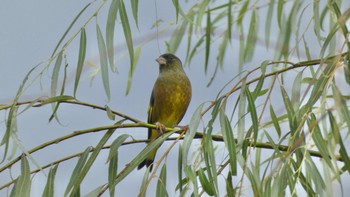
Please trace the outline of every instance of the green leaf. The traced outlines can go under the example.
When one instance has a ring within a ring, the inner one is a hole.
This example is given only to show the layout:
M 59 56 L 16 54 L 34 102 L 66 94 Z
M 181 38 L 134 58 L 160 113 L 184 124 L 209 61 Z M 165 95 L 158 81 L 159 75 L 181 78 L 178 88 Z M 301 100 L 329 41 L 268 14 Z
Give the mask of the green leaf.
M 49 197 L 53 197 L 54 195 L 54 182 L 56 173 L 58 166 L 58 164 L 55 165 L 50 169 L 46 185 L 44 190 L 42 196 Z
M 183 188 L 182 181 L 181 182 L 182 178 L 183 166 L 183 162 L 182 157 L 183 159 L 182 151 L 183 153 L 182 149 L 183 151 L 182 146 L 182 145 L 180 142 L 179 146 L 178 157 L 178 186 L 181 194 Z
M 213 186 L 209 181 L 206 176 L 202 168 L 201 167 L 198 171 L 198 177 L 200 182 L 203 189 L 208 195 L 213 196 L 214 194 L 214 190 Z
M 187 131 L 182 144 L 182 156 L 183 166 L 187 166 L 188 154 L 191 144 L 196 132 L 200 122 L 201 118 L 201 114 L 204 103 L 202 103 L 202 104 L 198 106 L 191 118 L 189 126 L 189 131 Z
M 135 21 L 136 25 L 136 26 L 139 30 L 138 23 L 138 7 L 139 1 L 137 0 L 131 0 L 131 4 L 133 17 Z
M 148 157 L 149 153 L 150 153 L 160 146 L 167 138 L 175 132 L 176 131 L 169 131 L 164 134 L 148 144 L 129 164 L 118 174 L 112 185 L 113 187 L 125 178 L 131 172 L 143 161 Z
M 86 52 L 86 35 L 85 28 L 82 28 L 81 31 L 80 40 L 80 44 L 78 60 L 77 68 L 76 73 L 74 88 L 74 97 L 76 97 L 76 93 L 80 79 L 80 78 L 84 64 Z
M 190 167 L 192 166 L 186 165 L 184 169 L 184 171 L 186 175 L 192 183 L 193 185 L 193 194 L 191 196 L 197 197 L 199 196 L 198 191 L 198 185 L 196 175 L 192 168 Z
M 339 152 L 342 160 L 343 160 L 344 164 L 344 168 L 350 173 L 350 159 L 347 153 L 346 147 L 344 145 L 342 138 L 340 134 L 340 131 L 335 118 L 331 112 L 332 111 L 328 111 L 328 113 L 330 121 L 332 131 L 335 141 L 339 144 L 340 148 Z
M 273 124 L 275 129 L 276 129 L 276 131 L 278 135 L 278 137 L 281 137 L 281 129 L 279 123 L 279 121 L 277 117 L 271 104 L 270 105 L 270 114 L 272 121 Z
M 81 15 L 92 3 L 88 3 L 77 15 L 73 20 L 61 38 L 55 48 L 51 56 L 51 58 L 54 56 L 58 48 L 63 41 L 66 36 L 69 32 L 70 30 Z
M 62 95 L 60 96 L 51 97 L 49 98 L 44 100 L 40 100 L 40 105 L 44 105 L 57 102 L 71 101 L 75 101 L 76 99 L 74 97 L 66 95 Z
M 156 191 L 156 197 L 165 197 L 169 196 L 166 189 L 166 164 L 164 164 L 161 170 L 161 172 L 158 179 Z
M 51 96 L 56 96 L 57 87 L 59 72 L 62 62 L 62 58 L 63 52 L 60 52 L 57 57 L 55 65 L 52 73 L 51 86 Z
M 301 91 L 301 85 L 303 72 L 301 70 L 297 75 L 295 79 L 294 80 L 292 90 L 291 102 L 293 106 L 293 108 L 296 112 L 298 110 L 300 103 L 301 94 L 300 89 Z
M 102 148 L 109 139 L 114 133 L 116 129 L 116 128 L 112 129 L 108 129 L 107 131 L 96 146 L 91 155 L 84 166 L 81 170 L 77 177 L 75 181 L 72 189 L 72 193 L 74 194 L 78 191 L 81 184 L 91 167 L 95 161 L 100 152 Z M 125 120 L 121 120 L 114 124 L 115 125 L 119 125 Z
M 105 106 L 105 110 L 106 108 L 107 115 L 110 120 L 115 120 L 115 113 L 114 115 L 112 111 L 106 104 Z
M 348 106 L 347 102 L 343 97 L 340 91 L 336 85 L 332 85 L 332 89 L 334 97 L 333 96 L 335 103 L 336 109 L 338 110 L 340 115 L 347 125 L 348 131 L 349 134 L 350 132 L 350 115 L 349 108 L 345 106 Z
M 205 39 L 206 37 L 205 42 L 205 66 L 204 64 L 205 73 L 207 73 L 207 71 L 209 60 L 210 50 L 211 42 L 210 44 L 211 38 L 211 21 L 210 12 L 208 9 L 207 13 L 207 17 L 206 30 Z
M 230 122 L 225 113 L 223 110 L 220 110 L 220 123 L 223 137 L 225 145 L 229 153 L 230 167 L 230 171 L 233 176 L 237 175 L 237 168 L 236 149 L 236 143 L 234 137 L 232 128 Z
M 127 84 L 126 95 L 128 95 L 131 88 L 132 80 L 133 75 L 135 70 L 136 70 L 136 66 L 140 56 L 141 51 L 141 47 L 137 47 L 136 49 L 134 58 L 135 58 L 134 62 L 135 66 L 131 66 L 129 70 L 128 82 Z
M 257 140 L 259 127 L 259 123 L 257 114 L 256 109 L 254 102 L 254 100 L 252 96 L 248 87 L 246 86 L 245 85 L 245 90 L 247 97 L 248 103 L 248 107 L 251 117 L 252 125 L 254 136 L 254 138 L 253 138 L 256 143 Z
M 93 197 L 100 196 L 100 194 L 103 190 L 104 185 L 101 185 L 99 186 L 90 192 L 86 195 L 83 196 L 85 197 Z M 81 195 L 77 196 L 80 197 L 80 196 Z
M 141 185 L 140 189 L 140 193 L 139 193 L 138 197 L 145 197 L 146 195 L 147 186 L 149 174 L 150 172 L 150 168 L 146 168 L 145 174 L 144 174 Z
M 310 115 L 310 119 L 308 119 L 308 125 L 311 135 L 312 133 L 312 138 L 315 143 L 315 144 L 318 149 L 324 160 L 330 168 L 334 170 L 327 147 L 327 141 L 325 140 L 324 139 L 321 133 L 321 130 L 319 126 L 318 121 L 316 117 L 312 112 Z
M 99 26 L 97 22 L 96 27 L 97 33 L 97 37 L 99 52 L 100 56 L 101 72 L 103 84 L 107 97 L 107 98 L 109 101 L 111 96 L 110 92 L 109 77 L 108 69 L 107 52 L 105 42 Z
M 123 0 L 119 0 L 119 12 L 123 29 L 124 34 L 129 53 L 130 62 L 130 66 L 129 77 L 130 79 L 130 72 L 134 70 L 135 65 L 134 50 L 133 42 L 132 37 L 131 31 L 127 14 Z
M 174 54 L 177 50 L 182 40 L 185 33 L 186 27 L 187 29 L 188 22 L 189 21 L 185 20 L 181 23 L 181 25 L 176 28 L 173 32 L 171 36 L 170 41 L 166 43 L 167 45 L 167 51 Z
M 268 8 L 266 21 L 265 26 L 265 44 L 268 49 L 270 42 L 270 37 L 271 25 L 273 13 L 275 5 L 275 0 L 270 0 L 268 3 Z
M 11 192 L 11 197 L 29 197 L 30 195 L 31 184 L 30 173 L 30 167 L 27 159 L 25 155 L 23 154 L 22 153 L 21 160 L 21 174 L 16 181 L 14 186 Z
M 253 56 L 256 44 L 257 39 L 258 27 L 258 22 L 257 24 L 258 19 L 257 17 L 256 10 L 253 10 L 252 16 L 251 17 L 250 26 L 248 32 L 246 43 L 243 54 L 243 58 L 244 62 L 248 62 L 251 61 Z
M 4 148 L 3 158 L 0 163 L 2 163 L 5 159 L 7 155 L 8 151 L 9 144 L 10 142 L 10 138 L 11 134 L 17 126 L 15 120 L 14 122 L 16 115 L 17 117 L 17 103 L 19 99 L 23 92 L 24 88 L 25 85 L 30 75 L 40 64 L 38 64 L 29 71 L 26 75 L 22 81 L 22 82 L 11 105 L 11 106 L 10 110 L 8 114 L 8 118 L 6 124 L 6 131 L 1 141 L 0 146 L 1 146 L 5 144 L 5 150 Z
M 172 0 L 172 2 L 175 8 L 176 14 L 176 23 L 178 23 L 179 8 L 180 7 L 179 4 L 178 0 Z
M 118 0 L 112 0 L 109 8 L 107 21 L 106 28 L 106 42 L 108 58 L 110 67 L 113 70 L 111 71 L 115 71 L 116 69 L 114 62 L 114 38 L 115 24 L 117 16 L 118 9 L 119 3 L 118 5 Z
M 283 88 L 285 87 L 280 86 L 280 88 L 282 95 L 283 100 L 287 115 L 288 115 L 289 125 L 292 132 L 294 132 L 297 126 L 294 124 L 294 120 L 295 112 L 293 108 L 293 106 L 285 89 Z M 293 136 L 293 133 L 292 134 Z
M 89 154 L 92 149 L 92 147 L 87 147 L 89 148 L 86 148 L 82 155 L 80 157 L 73 171 L 70 179 L 67 186 L 65 191 L 64 196 L 67 196 L 73 187 L 73 186 L 77 180 L 78 176 L 83 168 L 87 160 Z
M 115 192 L 115 187 L 116 186 L 112 185 L 117 176 L 118 166 L 118 150 L 119 148 L 125 141 L 131 135 L 125 134 L 119 136 L 118 137 L 116 140 L 114 140 L 110 147 L 110 149 L 108 157 L 107 162 L 109 162 L 108 176 L 108 182 L 110 194 L 111 197 L 113 197 Z

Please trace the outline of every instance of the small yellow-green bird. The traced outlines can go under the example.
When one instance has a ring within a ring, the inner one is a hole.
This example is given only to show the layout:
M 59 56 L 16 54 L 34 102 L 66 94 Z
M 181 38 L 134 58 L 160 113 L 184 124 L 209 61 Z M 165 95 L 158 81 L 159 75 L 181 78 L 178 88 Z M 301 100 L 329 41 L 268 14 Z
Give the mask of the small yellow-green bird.
M 162 55 L 156 59 L 159 65 L 159 74 L 153 88 L 149 106 L 148 111 L 148 123 L 155 124 L 163 126 L 172 128 L 176 126 L 180 122 L 184 115 L 190 102 L 191 98 L 191 85 L 190 81 L 184 71 L 182 65 L 181 60 L 173 54 L 167 53 Z M 149 155 L 138 167 L 139 170 L 144 166 L 150 167 L 150 172 L 152 169 L 154 160 L 157 150 L 156 150 L 149 154 Z M 148 129 L 148 137 L 151 141 L 156 139 L 160 134 L 156 129 Z

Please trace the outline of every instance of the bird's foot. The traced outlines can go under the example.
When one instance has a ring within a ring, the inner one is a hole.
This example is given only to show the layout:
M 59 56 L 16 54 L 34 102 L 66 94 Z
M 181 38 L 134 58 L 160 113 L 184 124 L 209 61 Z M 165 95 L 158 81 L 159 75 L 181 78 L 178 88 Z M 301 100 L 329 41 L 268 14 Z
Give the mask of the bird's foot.
M 181 130 L 187 132 L 189 129 L 189 125 L 179 126 L 181 125 L 177 125 L 175 126 L 181 129 Z
M 155 123 L 156 127 L 156 131 L 158 132 L 158 136 L 160 136 L 164 134 L 166 127 L 162 124 L 158 122 Z

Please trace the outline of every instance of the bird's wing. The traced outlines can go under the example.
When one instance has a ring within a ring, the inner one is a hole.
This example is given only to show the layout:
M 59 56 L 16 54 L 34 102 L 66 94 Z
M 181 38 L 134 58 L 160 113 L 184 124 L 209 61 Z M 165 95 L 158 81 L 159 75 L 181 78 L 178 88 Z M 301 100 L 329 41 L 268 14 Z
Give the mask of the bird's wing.
M 151 124 L 155 123 L 152 121 L 152 115 L 154 104 L 154 95 L 153 90 L 152 92 L 149 105 L 148 110 L 148 123 L 153 123 Z M 150 140 L 152 133 L 152 129 L 149 129 L 148 132 L 148 137 Z

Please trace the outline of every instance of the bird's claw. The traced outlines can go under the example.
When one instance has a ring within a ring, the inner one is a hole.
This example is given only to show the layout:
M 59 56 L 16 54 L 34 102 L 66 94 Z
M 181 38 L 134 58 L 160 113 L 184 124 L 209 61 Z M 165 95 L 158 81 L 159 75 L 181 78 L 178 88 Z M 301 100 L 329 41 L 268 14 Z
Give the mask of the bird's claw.
M 180 126 L 181 125 L 177 125 L 175 126 L 181 129 L 181 130 L 187 132 L 189 130 L 189 126 L 188 125 Z
M 156 122 L 155 126 L 156 124 L 156 131 L 158 132 L 158 136 L 160 136 L 164 134 L 166 127 L 162 124 L 158 122 Z

